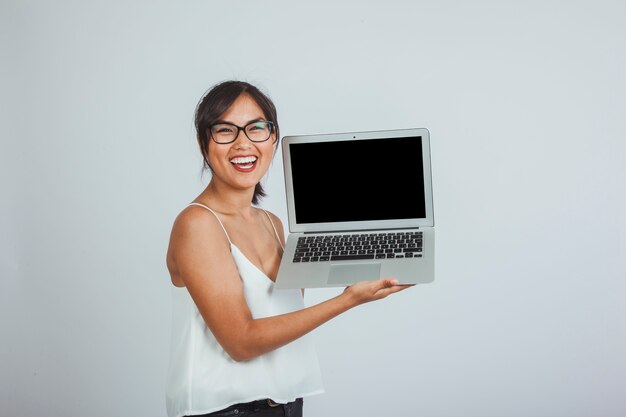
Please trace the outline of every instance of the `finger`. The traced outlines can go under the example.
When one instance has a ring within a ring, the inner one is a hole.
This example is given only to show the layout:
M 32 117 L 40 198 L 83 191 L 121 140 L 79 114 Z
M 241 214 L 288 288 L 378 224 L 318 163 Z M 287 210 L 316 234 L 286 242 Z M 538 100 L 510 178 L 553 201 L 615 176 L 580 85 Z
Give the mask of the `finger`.
M 414 284 L 405 284 L 403 285 L 395 285 L 391 287 L 385 288 L 380 289 L 377 293 L 378 296 L 379 294 L 383 298 L 387 297 L 388 295 L 402 291 L 414 286 L 416 285 Z
M 379 289 L 390 288 L 394 286 L 399 284 L 399 281 L 396 279 L 386 278 L 388 279 L 382 279 L 378 281 L 376 286 L 378 290 Z
M 417 284 L 405 284 L 401 285 L 397 285 L 393 287 L 395 293 L 396 292 L 401 291 L 415 286 Z

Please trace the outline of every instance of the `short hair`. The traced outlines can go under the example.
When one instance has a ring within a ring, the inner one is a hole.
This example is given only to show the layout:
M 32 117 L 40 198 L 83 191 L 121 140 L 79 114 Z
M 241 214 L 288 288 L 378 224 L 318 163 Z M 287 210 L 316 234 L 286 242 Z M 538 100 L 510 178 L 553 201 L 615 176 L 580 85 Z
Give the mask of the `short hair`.
M 273 123 L 277 145 L 280 135 L 276 109 L 274 104 L 270 98 L 253 85 L 247 82 L 230 80 L 219 83 L 214 86 L 202 97 L 197 106 L 195 112 L 195 125 L 199 147 L 203 157 L 203 171 L 207 169 L 213 171 L 207 160 L 208 148 L 210 139 L 207 133 L 209 127 L 218 121 L 220 116 L 225 113 L 240 96 L 245 93 L 251 97 L 262 110 L 266 119 Z M 252 203 L 257 205 L 262 197 L 267 196 L 261 184 L 257 182 L 253 196 Z

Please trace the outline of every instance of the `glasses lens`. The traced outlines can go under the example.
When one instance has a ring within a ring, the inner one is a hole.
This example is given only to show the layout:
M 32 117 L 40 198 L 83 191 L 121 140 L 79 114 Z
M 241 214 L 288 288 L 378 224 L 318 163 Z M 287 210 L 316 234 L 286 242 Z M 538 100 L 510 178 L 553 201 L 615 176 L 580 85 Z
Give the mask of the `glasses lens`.
M 245 131 L 249 139 L 253 141 L 258 142 L 267 140 L 270 136 L 272 131 L 272 123 L 267 121 L 259 121 L 248 124 L 245 128 Z
M 229 124 L 216 124 L 211 127 L 211 135 L 214 140 L 218 143 L 228 143 L 233 141 L 237 135 L 238 131 L 237 127 Z

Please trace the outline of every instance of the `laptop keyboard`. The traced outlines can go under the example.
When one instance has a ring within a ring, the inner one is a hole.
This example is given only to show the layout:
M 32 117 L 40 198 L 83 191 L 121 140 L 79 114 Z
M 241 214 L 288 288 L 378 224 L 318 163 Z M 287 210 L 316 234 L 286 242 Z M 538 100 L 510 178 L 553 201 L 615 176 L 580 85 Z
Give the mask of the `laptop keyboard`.
M 344 234 L 313 236 L 305 236 L 298 238 L 293 262 L 318 262 L 348 260 L 386 259 L 393 258 L 422 258 L 423 232 L 412 231 L 410 232 L 397 232 L 362 234 Z

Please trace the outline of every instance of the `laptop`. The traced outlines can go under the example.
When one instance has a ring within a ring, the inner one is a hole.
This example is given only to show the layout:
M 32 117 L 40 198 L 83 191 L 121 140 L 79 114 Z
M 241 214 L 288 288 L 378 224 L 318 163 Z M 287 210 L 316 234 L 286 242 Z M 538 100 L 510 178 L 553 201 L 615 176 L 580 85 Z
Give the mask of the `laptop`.
M 289 227 L 289 233 L 276 281 L 276 288 L 313 288 L 347 286 L 360 281 L 384 278 L 397 278 L 401 284 L 431 283 L 434 279 L 434 223 L 429 132 L 426 128 L 393 130 L 284 137 L 282 143 Z

